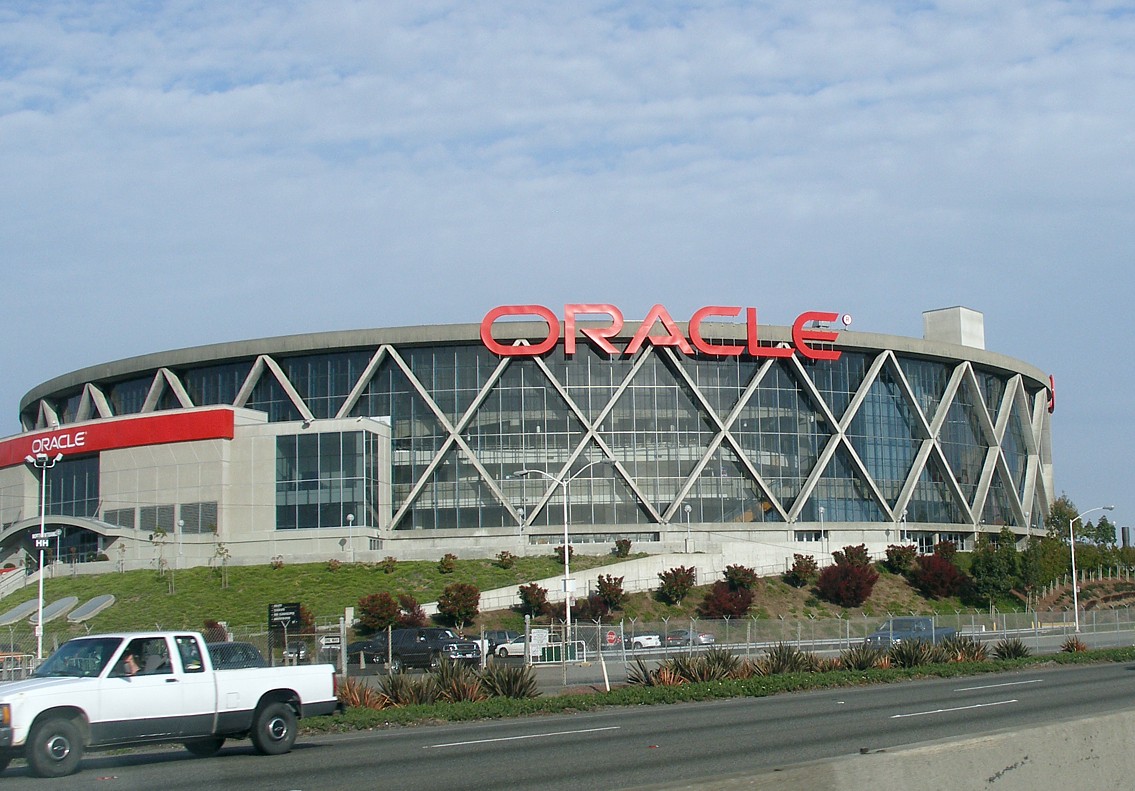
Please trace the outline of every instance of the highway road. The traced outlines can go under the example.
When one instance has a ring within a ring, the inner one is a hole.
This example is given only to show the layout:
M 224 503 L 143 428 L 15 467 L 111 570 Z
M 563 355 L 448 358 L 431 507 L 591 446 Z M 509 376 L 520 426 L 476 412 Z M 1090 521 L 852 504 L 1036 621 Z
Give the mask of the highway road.
M 289 756 L 256 757 L 247 742 L 234 742 L 215 757 L 198 760 L 179 748 L 169 747 L 88 756 L 79 775 L 43 783 L 43 788 L 186 791 L 321 789 L 467 789 L 529 789 L 540 791 L 649 788 L 671 783 L 765 771 L 819 758 L 844 757 L 854 761 L 857 753 L 1124 710 L 1135 701 L 1135 664 L 1105 664 L 1079 667 L 1035 668 L 1017 672 L 705 703 L 618 708 L 589 713 L 303 737 Z M 20 761 L 5 771 L 2 781 L 12 787 L 33 788 Z

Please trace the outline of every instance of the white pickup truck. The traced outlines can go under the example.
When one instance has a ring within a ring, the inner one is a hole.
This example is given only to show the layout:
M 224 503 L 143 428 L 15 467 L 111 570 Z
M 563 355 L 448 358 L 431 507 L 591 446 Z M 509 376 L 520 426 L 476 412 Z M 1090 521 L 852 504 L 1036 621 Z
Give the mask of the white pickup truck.
M 93 635 L 73 639 L 64 644 L 25 680 L 0 685 L 0 772 L 17 756 L 25 757 L 32 773 L 42 777 L 59 777 L 75 772 L 86 749 L 161 742 L 181 742 L 193 755 L 208 756 L 217 753 L 227 738 L 251 738 L 255 750 L 263 755 L 287 753 L 295 742 L 298 718 L 334 712 L 339 707 L 333 665 L 315 665 L 268 668 L 215 669 L 202 635 L 192 632 L 152 632 Z

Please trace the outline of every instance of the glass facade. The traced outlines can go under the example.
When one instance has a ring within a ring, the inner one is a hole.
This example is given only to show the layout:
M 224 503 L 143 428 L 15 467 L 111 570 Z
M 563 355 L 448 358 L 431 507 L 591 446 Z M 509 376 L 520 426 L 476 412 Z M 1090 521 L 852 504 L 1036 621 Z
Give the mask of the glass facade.
M 420 342 L 276 356 L 171 369 L 195 407 L 227 403 L 263 411 L 271 422 L 353 417 L 377 419 L 391 427 L 390 468 L 377 471 L 378 438 L 370 432 L 317 433 L 314 429 L 276 439 L 276 529 L 344 527 L 351 512 L 357 526 L 389 527 L 395 531 L 553 528 L 562 523 L 566 479 L 570 524 L 616 535 L 649 533 L 651 526 L 684 523 L 785 527 L 800 522 L 881 524 L 901 522 L 976 530 L 982 523 L 1025 528 L 1028 514 L 1052 498 L 1037 470 L 1045 437 L 1037 436 L 1036 410 L 1044 408 L 1044 384 L 1017 373 L 882 349 L 845 348 L 835 362 L 799 358 L 691 357 L 647 344 L 634 356 L 607 356 L 582 341 L 568 358 L 559 346 L 541 358 L 498 358 L 475 340 L 428 344 Z M 141 411 L 157 374 L 102 385 L 115 415 Z M 97 461 L 94 491 L 74 473 L 67 484 L 52 482 L 55 507 L 92 511 L 97 503 Z M 379 517 L 376 483 L 390 481 L 390 525 Z M 60 415 L 78 409 L 72 391 L 49 404 Z M 179 408 L 168 388 L 150 409 Z M 203 532 L 211 518 L 204 509 L 186 523 Z M 593 464 L 611 457 L 617 465 Z

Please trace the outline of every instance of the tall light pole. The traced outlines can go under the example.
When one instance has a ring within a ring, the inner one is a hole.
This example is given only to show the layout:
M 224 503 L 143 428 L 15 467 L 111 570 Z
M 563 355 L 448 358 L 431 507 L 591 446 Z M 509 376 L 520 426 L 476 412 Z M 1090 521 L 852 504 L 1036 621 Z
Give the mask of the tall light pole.
M 567 645 L 571 627 L 571 589 L 570 566 L 569 510 L 568 487 L 570 482 L 592 467 L 601 464 L 614 464 L 614 459 L 605 458 L 590 462 L 575 473 L 569 477 L 558 477 L 539 469 L 521 469 L 507 477 L 525 477 L 531 474 L 539 475 L 562 487 L 563 491 L 563 514 L 564 536 L 563 556 L 564 564 L 565 620 L 565 632 L 564 649 L 566 658 Z
M 355 516 L 352 512 L 346 516 L 348 522 L 349 530 L 350 562 L 354 563 L 355 559 L 355 555 L 353 543 L 353 524 Z
M 55 466 L 63 457 L 63 453 L 57 453 L 53 458 L 43 453 L 39 453 L 34 456 L 29 455 L 24 458 L 27 463 L 40 470 L 41 483 L 40 506 L 40 532 L 34 537 L 36 546 L 39 550 L 38 609 L 36 629 L 37 645 L 37 662 L 42 661 L 43 653 L 43 605 L 44 549 L 48 546 L 50 537 L 46 535 L 45 527 L 46 515 L 46 479 L 47 471 Z
M 1114 510 L 1115 505 L 1108 505 L 1090 509 L 1069 520 L 1069 534 L 1071 561 L 1073 596 L 1075 633 L 1079 633 L 1080 629 L 1078 613 L 1078 583 L 1075 556 L 1075 540 L 1073 530 L 1074 523 L 1090 513 L 1103 510 L 1110 511 Z
M 687 524 L 686 535 L 686 542 L 685 551 L 688 555 L 690 551 L 690 542 L 691 538 L 690 533 L 690 526 L 692 506 L 688 503 L 683 506 L 683 511 L 685 515 Z

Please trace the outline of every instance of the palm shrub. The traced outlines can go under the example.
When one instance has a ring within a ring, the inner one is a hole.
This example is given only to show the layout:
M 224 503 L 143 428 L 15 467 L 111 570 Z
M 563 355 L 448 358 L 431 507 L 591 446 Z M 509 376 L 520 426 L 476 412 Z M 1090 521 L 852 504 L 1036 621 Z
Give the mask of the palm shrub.
M 1068 638 L 1062 645 L 1061 651 L 1069 653 L 1079 653 L 1088 651 L 1088 646 L 1078 638 L 1074 636 Z
M 888 652 L 892 666 L 904 668 L 912 668 L 944 661 L 944 655 L 938 646 L 922 640 L 904 640 L 891 645 Z
M 664 664 L 651 670 L 641 658 L 636 658 L 634 666 L 628 669 L 627 679 L 629 684 L 643 686 L 677 686 L 686 682 L 670 665 Z
M 765 676 L 808 671 L 812 668 L 812 662 L 807 654 L 796 646 L 788 643 L 778 643 L 769 649 L 764 657 L 756 661 L 755 666 L 758 673 Z
M 338 685 L 338 699 L 345 707 L 354 708 L 365 708 L 380 710 L 390 707 L 392 703 L 390 698 L 377 689 L 356 678 L 346 677 Z
M 465 664 L 456 663 L 447 658 L 441 660 L 433 677 L 437 692 L 437 699 L 446 702 L 479 701 L 487 699 L 488 695 L 483 688 L 481 679 L 477 672 Z
M 988 660 L 988 649 L 985 643 L 979 641 L 967 635 L 955 635 L 941 642 L 940 647 L 946 654 L 948 661 L 957 662 L 982 662 Z
M 679 566 L 657 573 L 660 583 L 656 596 L 661 602 L 678 605 L 696 584 L 696 567 Z
M 509 665 L 495 662 L 490 664 L 479 673 L 482 687 L 489 696 L 521 699 L 539 697 L 540 693 L 538 683 L 533 668 L 529 666 Z
M 1031 656 L 1031 651 L 1023 641 L 1019 638 L 1008 638 L 997 642 L 994 648 L 993 653 L 994 658 L 1000 660 L 1008 660 L 1025 658 Z
M 887 657 L 887 652 L 883 649 L 864 644 L 860 644 L 844 650 L 839 655 L 840 664 L 845 670 L 863 671 L 882 667 L 884 664 L 883 660 Z M 889 664 L 889 658 L 886 664 Z
M 432 673 L 422 676 L 413 676 L 403 673 L 392 673 L 382 677 L 379 686 L 379 691 L 389 699 L 393 705 L 400 706 L 418 704 L 428 704 L 433 703 L 437 700 L 438 688 Z

